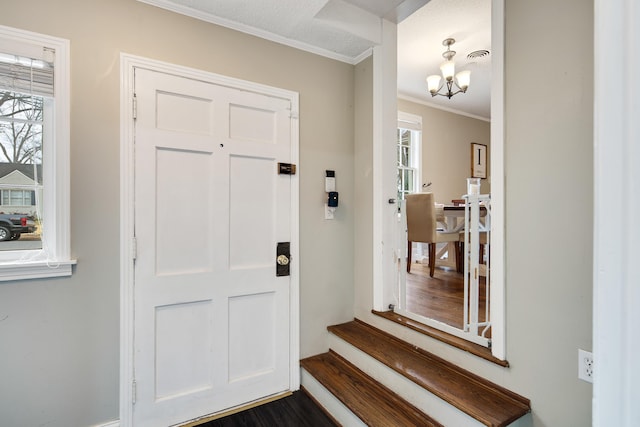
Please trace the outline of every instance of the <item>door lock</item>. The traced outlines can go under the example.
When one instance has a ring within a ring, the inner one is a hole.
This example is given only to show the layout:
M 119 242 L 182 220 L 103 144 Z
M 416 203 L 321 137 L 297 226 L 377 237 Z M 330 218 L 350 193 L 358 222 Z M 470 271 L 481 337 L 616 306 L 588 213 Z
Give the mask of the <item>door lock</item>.
M 277 257 L 277 261 L 278 265 L 285 266 L 289 264 L 289 259 L 286 255 L 282 255 L 282 254 Z
M 276 252 L 276 276 L 290 276 L 290 257 L 291 259 L 290 250 L 290 242 L 278 242 Z

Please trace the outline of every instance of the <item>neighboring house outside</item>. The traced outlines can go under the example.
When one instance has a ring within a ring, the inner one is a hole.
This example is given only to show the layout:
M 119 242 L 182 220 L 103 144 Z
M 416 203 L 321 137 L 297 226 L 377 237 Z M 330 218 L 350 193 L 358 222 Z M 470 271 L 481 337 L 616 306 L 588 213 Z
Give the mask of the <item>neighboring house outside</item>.
M 26 214 L 37 218 L 37 210 L 38 212 L 36 201 L 42 199 L 42 169 L 40 164 L 36 166 L 29 164 L 5 163 L 0 163 L 0 213 L 11 213 Z

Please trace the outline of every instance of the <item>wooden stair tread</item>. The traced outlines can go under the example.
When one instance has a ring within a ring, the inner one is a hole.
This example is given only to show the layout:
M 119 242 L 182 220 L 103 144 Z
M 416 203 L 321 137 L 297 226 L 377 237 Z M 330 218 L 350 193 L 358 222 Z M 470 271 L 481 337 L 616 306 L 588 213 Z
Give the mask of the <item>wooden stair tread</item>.
M 366 424 L 373 427 L 406 426 L 444 427 L 442 425 L 403 399 L 395 393 L 377 382 L 336 353 L 331 350 L 329 352 L 301 360 L 301 366 Z
M 509 367 L 508 361 L 499 359 L 493 356 L 490 349 L 488 348 L 426 325 L 392 311 L 378 311 L 372 310 L 373 314 L 435 339 L 486 360 L 503 367 Z
M 410 380 L 487 426 L 505 426 L 531 411 L 529 400 L 430 353 L 409 344 L 387 333 L 356 319 L 350 322 L 328 327 L 329 331 Z

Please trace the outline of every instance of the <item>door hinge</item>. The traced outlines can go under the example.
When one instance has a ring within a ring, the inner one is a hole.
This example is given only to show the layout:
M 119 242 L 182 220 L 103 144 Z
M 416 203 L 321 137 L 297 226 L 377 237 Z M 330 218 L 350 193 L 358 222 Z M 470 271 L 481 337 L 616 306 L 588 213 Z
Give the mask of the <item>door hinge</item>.
M 132 104 L 133 114 L 133 119 L 136 120 L 137 118 L 137 97 L 135 93 L 133 96 Z
M 136 403 L 137 395 L 137 383 L 135 379 L 132 382 L 132 403 L 134 404 Z

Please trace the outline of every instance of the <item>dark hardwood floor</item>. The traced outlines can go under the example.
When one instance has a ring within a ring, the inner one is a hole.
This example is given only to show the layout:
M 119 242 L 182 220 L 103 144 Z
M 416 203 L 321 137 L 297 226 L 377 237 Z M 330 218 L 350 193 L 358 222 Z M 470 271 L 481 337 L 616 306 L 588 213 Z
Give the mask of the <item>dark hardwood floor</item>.
M 290 396 L 253 408 L 231 415 L 211 421 L 199 425 L 199 427 L 335 427 L 336 425 L 310 397 L 303 391 L 297 391 Z
M 429 276 L 428 264 L 413 263 L 411 267 L 411 273 L 407 274 L 407 311 L 426 317 L 431 318 L 455 327 L 461 328 L 463 324 L 464 286 L 464 275 L 455 271 L 455 270 L 437 267 L 433 278 Z M 485 279 L 481 276 L 480 283 L 480 303 L 479 318 L 481 322 L 485 319 Z

